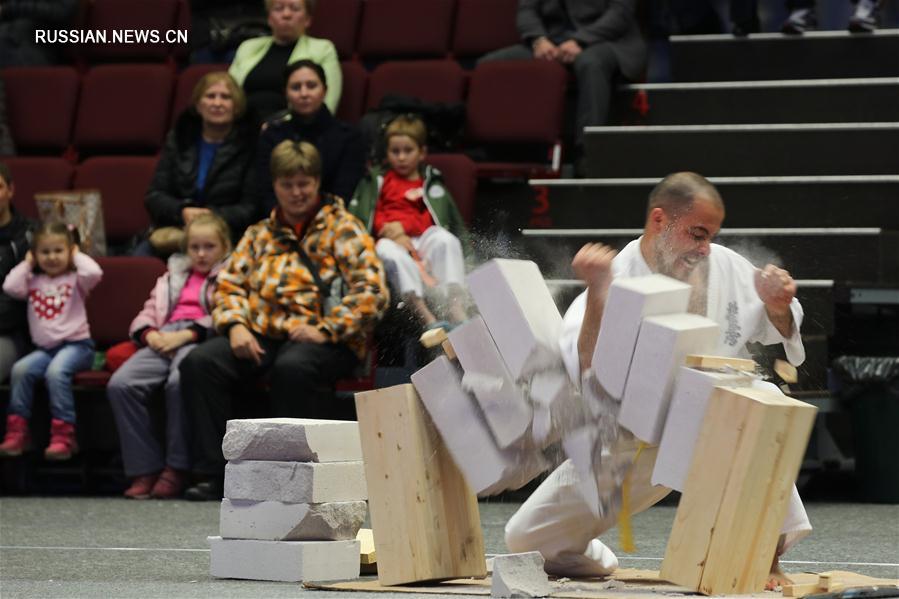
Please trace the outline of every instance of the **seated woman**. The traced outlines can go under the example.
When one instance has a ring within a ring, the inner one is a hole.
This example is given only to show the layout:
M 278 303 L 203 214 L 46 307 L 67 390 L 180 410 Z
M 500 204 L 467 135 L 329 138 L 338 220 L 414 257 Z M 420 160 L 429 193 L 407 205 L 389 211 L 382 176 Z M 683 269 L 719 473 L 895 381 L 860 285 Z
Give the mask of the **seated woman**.
M 325 101 L 332 113 L 336 111 L 341 93 L 342 75 L 335 46 L 329 40 L 310 37 L 305 34 L 311 23 L 311 16 L 315 10 L 315 0 L 264 0 L 272 35 L 245 40 L 239 47 L 228 71 L 244 89 L 250 105 L 262 119 L 286 107 L 283 92 L 283 72 L 286 65 L 301 59 L 308 59 L 322 65 L 331 84 Z
M 305 142 L 283 141 L 272 153 L 270 170 L 279 204 L 268 218 L 248 228 L 226 266 L 219 274 L 213 314 L 214 326 L 221 335 L 203 343 L 183 359 L 180 369 L 182 393 L 193 424 L 193 470 L 200 482 L 184 495 L 191 500 L 221 499 L 225 463 L 221 447 L 227 421 L 231 416 L 235 390 L 241 383 L 252 382 L 267 374 L 270 384 L 271 415 L 281 417 L 315 417 L 333 396 L 333 384 L 351 373 L 366 352 L 367 338 L 390 301 L 383 266 L 376 254 L 374 242 L 359 220 L 347 212 L 340 198 L 320 193 L 321 162 L 315 147 Z
M 322 163 L 321 186 L 323 192 L 329 193 L 348 201 L 365 172 L 366 162 L 365 146 L 360 131 L 354 126 L 337 120 L 324 102 L 328 92 L 329 77 L 323 67 L 310 60 L 301 60 L 289 64 L 284 73 L 288 109 L 276 115 L 267 121 L 259 138 L 257 153 L 257 171 L 259 202 L 266 215 L 275 205 L 275 193 L 267 166 L 273 149 L 283 140 L 306 141 L 315 145 L 320 154 Z
M 180 248 L 183 240 L 182 227 L 199 214 L 213 212 L 226 221 L 234 237 L 238 238 L 255 219 L 257 211 L 252 191 L 256 181 L 253 175 L 256 129 L 246 115 L 246 104 L 243 91 L 226 72 L 212 72 L 202 77 L 193 90 L 191 106 L 181 114 L 167 137 L 155 174 L 145 197 L 145 205 L 150 214 L 154 231 L 149 240 L 138 247 L 135 253 L 146 255 L 154 252 L 164 257 Z

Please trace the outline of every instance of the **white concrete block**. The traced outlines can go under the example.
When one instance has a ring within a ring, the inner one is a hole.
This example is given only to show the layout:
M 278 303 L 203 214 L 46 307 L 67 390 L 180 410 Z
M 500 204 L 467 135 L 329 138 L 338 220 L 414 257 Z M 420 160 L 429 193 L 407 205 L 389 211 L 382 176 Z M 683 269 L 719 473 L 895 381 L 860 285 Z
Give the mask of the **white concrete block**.
M 499 446 L 505 448 L 524 437 L 531 422 L 532 411 L 523 394 L 511 376 L 482 317 L 476 316 L 449 333 L 449 340 L 464 371 L 462 382 L 464 388 L 472 393 L 479 403 L 488 424 Z
M 706 371 L 685 367 L 681 367 L 673 392 L 651 479 L 652 484 L 661 485 L 682 492 L 692 460 L 695 445 L 699 435 L 709 399 L 716 386 L 744 387 L 752 384 L 753 378 L 745 374 Z
M 359 540 L 333 541 L 272 541 L 224 539 L 216 536 L 207 538 L 210 545 L 210 573 L 213 577 L 290 582 L 344 580 L 358 578 L 360 567 Z
M 563 432 L 582 424 L 584 417 L 583 402 L 579 394 L 571 383 L 566 371 L 563 368 L 538 372 L 531 377 L 528 388 L 529 397 L 534 407 L 534 413 L 531 432 L 531 438 L 538 447 L 545 447 L 559 440 Z
M 321 541 L 350 540 L 355 538 L 367 514 L 367 503 L 362 501 L 321 503 L 317 504 L 223 499 L 220 512 L 220 535 L 227 539 L 248 539 L 278 541 L 316 540 Z
M 511 598 L 548 597 L 553 589 L 544 570 L 544 560 L 540 552 L 529 552 L 516 554 L 498 555 L 493 560 L 493 567 L 491 591 L 492 597 L 505 598 Z
M 583 499 L 595 516 L 601 518 L 606 516 L 616 503 L 625 476 L 631 465 L 631 456 L 626 452 L 614 452 L 607 448 L 603 449 L 599 444 L 599 430 L 595 424 L 589 424 L 581 428 L 568 432 L 562 442 L 563 449 L 570 462 L 563 462 L 564 476 L 573 478 L 562 482 L 577 487 Z
M 532 453 L 512 447 L 505 449 L 499 448 L 475 399 L 463 389 L 460 370 L 444 356 L 440 356 L 411 376 L 412 382 L 452 457 L 474 491 L 479 494 L 517 488 L 529 481 L 533 465 Z
M 348 421 L 285 418 L 229 420 L 222 446 L 225 460 L 264 460 L 316 462 L 361 461 L 362 457 L 357 421 Z
M 551 294 L 536 264 L 530 261 L 495 259 L 489 261 L 470 273 L 467 278 L 469 290 L 514 380 L 518 380 L 531 373 L 549 368 L 561 363 L 558 341 L 562 320 Z
M 321 463 L 247 460 L 228 462 L 225 471 L 224 498 L 239 499 L 262 501 L 277 501 L 287 503 L 318 503 L 367 500 L 363 461 Z
M 592 359 L 592 365 L 598 381 L 607 392 L 616 399 L 622 398 L 641 323 L 644 317 L 656 315 L 686 312 L 692 286 L 665 276 L 656 274 L 651 276 L 615 279 L 611 285 L 604 310 L 599 334 Z
M 619 423 L 640 439 L 651 444 L 658 444 L 661 438 L 674 383 L 687 354 L 696 353 L 708 353 L 715 350 L 720 329 L 715 321 L 695 314 L 670 314 L 645 318 L 641 326 L 624 393 L 618 419 Z

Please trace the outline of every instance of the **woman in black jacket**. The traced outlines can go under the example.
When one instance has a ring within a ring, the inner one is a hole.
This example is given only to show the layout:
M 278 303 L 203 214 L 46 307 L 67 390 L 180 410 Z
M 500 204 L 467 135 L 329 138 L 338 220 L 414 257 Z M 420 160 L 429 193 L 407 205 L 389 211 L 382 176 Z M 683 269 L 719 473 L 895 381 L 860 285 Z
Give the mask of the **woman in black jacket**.
M 288 65 L 285 70 L 286 94 L 289 108 L 267 120 L 260 135 L 256 157 L 259 201 L 263 216 L 267 216 L 276 203 L 269 166 L 272 151 L 277 144 L 285 140 L 310 142 L 318 149 L 322 160 L 321 191 L 338 196 L 348 202 L 366 170 L 366 153 L 361 134 L 355 126 L 337 120 L 324 103 L 327 87 L 327 82 L 324 70 L 320 65 L 310 60 L 298 60 Z
M 253 198 L 255 178 L 252 174 L 257 131 L 246 114 L 246 101 L 242 90 L 228 74 L 222 71 L 209 73 L 198 82 L 193 91 L 191 106 L 180 115 L 168 135 L 153 179 L 145 197 L 145 205 L 150 214 L 154 230 L 149 242 L 157 254 L 166 254 L 177 246 L 179 237 L 177 231 L 199 213 L 214 212 L 227 221 L 234 239 L 239 239 L 248 225 L 255 222 L 257 210 Z

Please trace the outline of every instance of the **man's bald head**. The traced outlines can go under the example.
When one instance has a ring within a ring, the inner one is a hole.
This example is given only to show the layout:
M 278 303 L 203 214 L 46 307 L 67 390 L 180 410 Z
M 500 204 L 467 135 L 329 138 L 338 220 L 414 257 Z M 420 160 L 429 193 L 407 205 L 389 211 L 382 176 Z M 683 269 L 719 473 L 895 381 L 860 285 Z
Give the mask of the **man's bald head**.
M 675 219 L 692 209 L 694 202 L 698 199 L 710 202 L 716 208 L 724 212 L 724 203 L 716 188 L 703 176 L 693 172 L 684 172 L 672 173 L 658 183 L 650 193 L 647 211 L 647 215 L 651 214 L 654 208 L 661 208 L 671 219 Z

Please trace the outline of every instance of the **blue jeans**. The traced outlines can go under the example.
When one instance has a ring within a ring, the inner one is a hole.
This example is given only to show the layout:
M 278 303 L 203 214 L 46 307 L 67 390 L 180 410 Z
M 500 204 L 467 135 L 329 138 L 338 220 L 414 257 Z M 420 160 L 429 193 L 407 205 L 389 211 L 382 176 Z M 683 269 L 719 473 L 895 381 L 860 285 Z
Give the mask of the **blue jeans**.
M 74 424 L 76 420 L 74 400 L 72 389 L 72 379 L 76 372 L 90 369 L 93 362 L 94 344 L 91 339 L 70 342 L 66 342 L 50 350 L 38 349 L 23 357 L 14 364 L 11 375 L 11 397 L 7 412 L 29 420 L 31 416 L 35 385 L 41 378 L 45 380 L 48 391 L 51 417 Z

